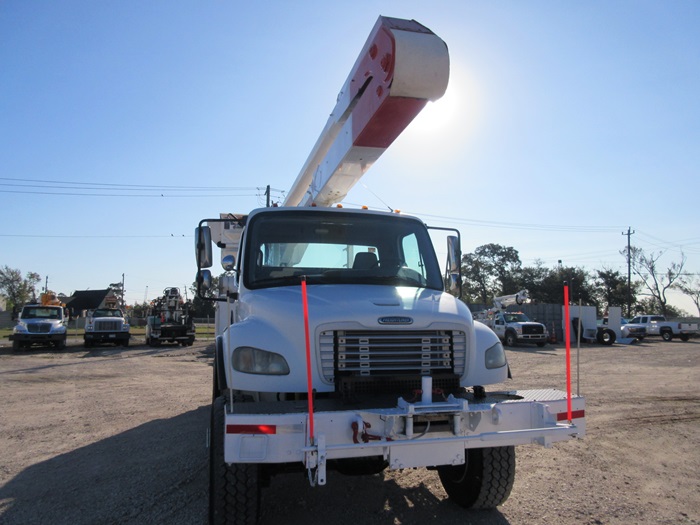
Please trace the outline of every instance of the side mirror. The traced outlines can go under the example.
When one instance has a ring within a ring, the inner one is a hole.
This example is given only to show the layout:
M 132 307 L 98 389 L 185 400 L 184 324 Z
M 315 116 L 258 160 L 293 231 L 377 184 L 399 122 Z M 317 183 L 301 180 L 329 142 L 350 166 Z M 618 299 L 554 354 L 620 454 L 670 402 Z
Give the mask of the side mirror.
M 448 252 L 446 273 L 447 281 L 447 291 L 454 295 L 461 296 L 461 252 L 459 238 L 456 236 L 448 236 L 447 239 L 447 254 Z
M 221 262 L 222 266 L 225 271 L 229 272 L 233 270 L 235 266 L 235 257 L 232 255 L 226 255 L 222 258 Z
M 212 286 L 212 276 L 210 270 L 201 270 L 197 272 L 196 278 L 198 295 L 201 296 L 201 292 L 211 290 Z
M 211 236 L 211 230 L 209 226 L 200 225 L 195 230 L 195 252 L 198 268 L 210 268 L 213 264 Z

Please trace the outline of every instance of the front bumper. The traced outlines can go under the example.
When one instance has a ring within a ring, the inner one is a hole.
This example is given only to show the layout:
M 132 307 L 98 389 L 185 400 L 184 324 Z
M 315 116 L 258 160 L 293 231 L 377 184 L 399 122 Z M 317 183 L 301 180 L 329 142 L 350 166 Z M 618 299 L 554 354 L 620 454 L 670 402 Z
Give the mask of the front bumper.
M 517 334 L 517 342 L 535 343 L 540 342 L 547 342 L 548 338 L 548 334 Z
M 9 336 L 10 340 L 24 343 L 28 342 L 33 343 L 41 343 L 58 342 L 66 340 L 68 334 L 64 333 L 14 333 Z
M 334 400 L 316 400 L 314 418 L 314 444 L 310 443 L 310 422 L 306 402 L 233 403 L 233 412 L 228 404 L 225 418 L 225 462 L 230 463 L 282 463 L 303 462 L 308 468 L 319 468 L 319 484 L 325 479 L 325 461 L 335 459 L 383 456 L 391 469 L 464 464 L 465 449 L 530 444 L 549 446 L 553 443 L 585 435 L 585 398 L 577 396 L 572 398 L 572 420 L 568 420 L 567 393 L 556 390 L 530 390 L 491 393 L 484 399 L 472 400 L 450 397 L 441 403 L 408 403 L 401 398 L 395 407 L 335 410 Z
M 86 332 L 84 335 L 84 341 L 89 342 L 101 343 L 104 342 L 128 341 L 130 337 L 130 333 L 126 332 Z

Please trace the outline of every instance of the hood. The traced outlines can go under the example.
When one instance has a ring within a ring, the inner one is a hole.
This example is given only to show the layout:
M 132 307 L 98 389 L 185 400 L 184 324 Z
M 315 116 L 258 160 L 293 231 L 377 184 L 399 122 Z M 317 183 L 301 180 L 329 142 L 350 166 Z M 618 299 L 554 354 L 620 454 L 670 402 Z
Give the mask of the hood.
M 307 289 L 309 320 L 312 328 L 328 323 L 339 324 L 351 323 L 364 328 L 380 328 L 392 325 L 415 329 L 430 329 L 438 313 L 441 323 L 472 323 L 471 315 L 465 304 L 447 293 L 423 288 L 362 285 L 353 286 L 341 285 L 309 285 Z M 239 321 L 262 314 L 273 325 L 282 326 L 285 319 L 294 318 L 303 321 L 303 308 L 301 286 L 263 289 L 246 294 L 239 305 Z

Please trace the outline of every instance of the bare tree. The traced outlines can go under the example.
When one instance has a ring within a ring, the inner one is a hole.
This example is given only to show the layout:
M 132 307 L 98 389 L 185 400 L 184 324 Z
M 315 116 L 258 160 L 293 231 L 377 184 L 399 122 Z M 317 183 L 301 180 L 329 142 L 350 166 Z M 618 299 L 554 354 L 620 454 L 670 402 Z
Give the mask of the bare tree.
M 686 295 L 691 298 L 697 309 L 700 315 L 700 278 L 696 275 L 691 277 L 686 275 L 681 277 L 676 284 L 676 288 Z
M 641 280 L 644 286 L 648 291 L 650 296 L 655 300 L 660 307 L 662 315 L 667 315 L 668 300 L 667 295 L 668 290 L 675 287 L 676 283 L 682 275 L 686 260 L 686 256 L 681 252 L 681 262 L 672 262 L 666 270 L 659 269 L 659 259 L 663 256 L 665 252 L 653 252 L 648 255 L 640 248 L 632 246 L 629 253 L 632 270 Z M 627 248 L 619 252 L 626 257 L 628 256 Z

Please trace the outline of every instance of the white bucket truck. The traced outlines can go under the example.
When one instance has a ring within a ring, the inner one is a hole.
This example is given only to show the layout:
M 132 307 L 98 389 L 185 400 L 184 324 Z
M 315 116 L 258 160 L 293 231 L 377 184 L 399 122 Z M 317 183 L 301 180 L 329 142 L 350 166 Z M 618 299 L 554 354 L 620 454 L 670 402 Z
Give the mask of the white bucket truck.
M 449 64 L 445 43 L 418 22 L 380 17 L 347 81 L 325 128 L 283 206 L 203 220 L 195 230 L 199 291 L 212 286 L 213 244 L 221 248 L 221 261 L 226 273 L 220 277 L 210 436 L 210 518 L 213 523 L 256 523 L 259 514 L 261 490 L 276 472 L 305 471 L 312 485 L 325 485 L 328 468 L 351 474 L 374 474 L 384 469 L 435 468 L 451 500 L 466 508 L 492 508 L 506 501 L 514 481 L 516 444 L 546 445 L 584 435 L 584 399 L 558 390 L 488 391 L 488 385 L 505 382 L 510 372 L 499 337 L 484 325 L 474 322 L 466 305 L 448 292 L 460 292 L 460 234 L 449 235 L 447 271 L 444 278 L 426 225 L 419 219 L 399 214 L 333 207 L 428 101 L 439 98 L 446 88 Z

